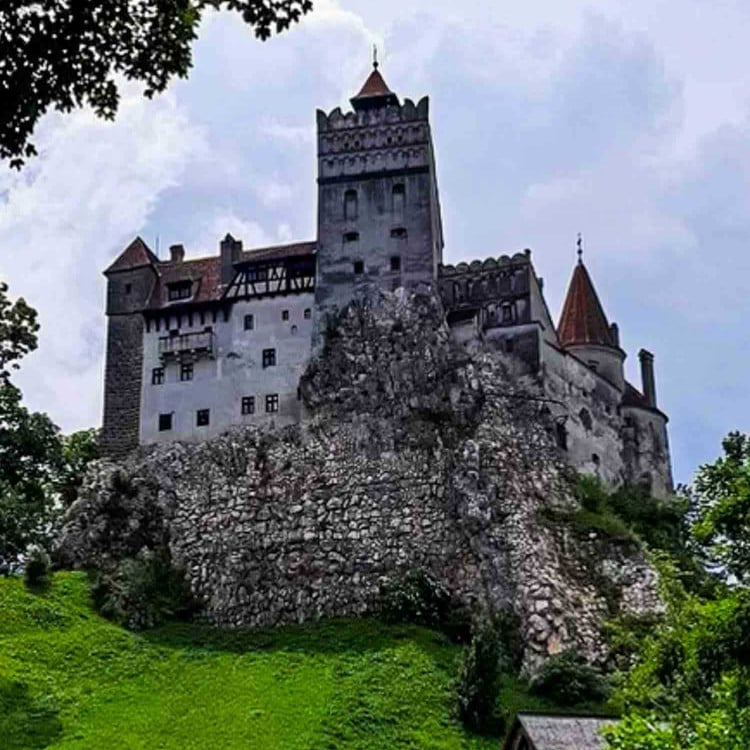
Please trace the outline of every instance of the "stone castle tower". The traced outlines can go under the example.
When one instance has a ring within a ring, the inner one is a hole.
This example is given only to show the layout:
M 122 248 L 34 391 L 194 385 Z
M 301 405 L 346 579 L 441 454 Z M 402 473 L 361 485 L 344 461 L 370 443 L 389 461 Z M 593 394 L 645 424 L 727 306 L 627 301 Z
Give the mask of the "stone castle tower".
M 429 122 L 429 99 L 425 97 L 415 104 L 407 98 L 402 105 L 386 84 L 375 62 L 373 70 L 359 93 L 350 100 L 354 111 L 344 114 L 338 107 L 329 114 L 317 111 L 318 163 L 318 230 L 316 308 L 321 316 L 348 303 L 354 294 L 374 285 L 389 292 L 399 287 L 411 289 L 420 284 L 432 285 L 442 260 L 443 240 L 435 161 Z
M 242 241 L 227 234 L 214 255 L 186 260 L 183 245 L 172 245 L 169 259 L 158 259 L 139 237 L 131 243 L 107 270 L 107 350 L 102 447 L 105 453 L 119 456 L 143 444 L 214 438 L 233 426 L 263 423 L 281 425 L 302 422 L 306 416 L 299 383 L 315 351 L 319 351 L 330 316 L 354 299 L 376 299 L 381 291 L 427 289 L 438 298 L 453 340 L 468 347 L 483 346 L 512 360 L 518 377 L 531 378 L 546 398 L 543 415 L 556 435 L 559 448 L 576 469 L 596 474 L 609 482 L 640 482 L 662 497 L 672 490 L 666 415 L 657 407 L 652 354 L 641 350 L 641 391 L 625 380 L 618 327 L 608 321 L 580 251 L 558 326 L 553 322 L 529 251 L 449 265 L 443 264 L 443 233 L 427 96 L 416 104 L 391 92 L 376 64 L 362 88 L 351 100 L 352 111 L 317 112 L 318 228 L 316 240 L 266 248 L 244 250 Z

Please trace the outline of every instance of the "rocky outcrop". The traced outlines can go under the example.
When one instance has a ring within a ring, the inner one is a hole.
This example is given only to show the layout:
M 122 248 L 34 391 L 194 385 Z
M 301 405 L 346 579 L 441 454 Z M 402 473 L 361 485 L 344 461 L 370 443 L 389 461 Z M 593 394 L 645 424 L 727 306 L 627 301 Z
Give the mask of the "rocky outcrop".
M 570 471 L 561 460 L 540 410 L 544 400 L 533 384 L 509 376 L 509 362 L 495 352 L 467 352 L 451 343 L 439 301 L 430 294 L 407 295 L 399 290 L 376 305 L 350 305 L 327 335 L 325 348 L 303 378 L 302 391 L 310 416 L 303 425 L 282 430 L 245 428 L 203 444 L 176 444 L 145 450 L 119 465 L 102 461 L 91 471 L 78 501 L 70 511 L 60 547 L 73 562 L 87 564 L 143 541 L 144 523 L 155 541 L 167 544 L 174 560 L 184 567 L 210 621 L 228 625 L 265 625 L 372 611 L 382 578 L 417 569 L 428 571 L 474 609 L 511 609 L 519 616 L 530 670 L 545 656 L 573 646 L 594 662 L 607 658 L 602 621 L 616 611 L 640 613 L 658 608 L 654 574 L 637 546 L 584 534 L 562 523 L 546 523 L 544 514 L 575 507 L 569 489 Z M 134 512 L 114 536 L 106 509 L 125 491 Z

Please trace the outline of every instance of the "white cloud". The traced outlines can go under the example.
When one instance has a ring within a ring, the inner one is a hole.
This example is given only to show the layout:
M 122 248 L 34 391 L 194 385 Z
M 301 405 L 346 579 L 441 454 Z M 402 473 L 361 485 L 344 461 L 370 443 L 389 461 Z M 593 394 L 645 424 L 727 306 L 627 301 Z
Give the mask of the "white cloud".
M 17 378 L 32 408 L 48 411 L 66 430 L 98 424 L 101 410 L 101 375 L 104 331 L 102 270 L 146 222 L 161 194 L 176 183 L 189 153 L 201 147 L 201 138 L 169 94 L 151 103 L 141 97 L 134 87 L 125 85 L 117 123 L 105 123 L 86 111 L 46 117 L 35 136 L 41 154 L 23 173 L 0 171 L 0 190 L 6 197 L 0 213 L 0 275 L 9 281 L 12 293 L 22 295 L 39 311 L 41 327 L 38 351 L 28 357 Z

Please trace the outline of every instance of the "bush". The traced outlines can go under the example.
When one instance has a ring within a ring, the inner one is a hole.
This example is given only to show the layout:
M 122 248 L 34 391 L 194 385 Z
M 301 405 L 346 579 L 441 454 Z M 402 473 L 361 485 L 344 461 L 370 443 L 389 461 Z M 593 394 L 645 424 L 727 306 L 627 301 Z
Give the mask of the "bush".
M 52 576 L 51 567 L 51 560 L 49 555 L 43 547 L 35 544 L 32 544 L 27 547 L 24 564 L 24 579 L 27 587 L 32 588 L 43 588 L 49 584 Z
M 444 587 L 428 574 L 422 571 L 412 571 L 400 578 L 388 580 L 380 586 L 380 615 L 386 622 L 397 623 L 412 623 L 441 630 L 452 640 L 459 643 L 467 643 L 471 633 L 471 616 L 467 608 L 452 596 Z
M 174 568 L 165 554 L 144 551 L 136 557 L 121 560 L 112 571 L 96 573 L 94 580 L 92 594 L 96 608 L 104 616 L 132 630 L 142 630 L 154 627 L 170 619 L 186 619 L 194 613 L 197 607 L 183 572 Z
M 497 627 L 491 621 L 484 621 L 477 629 L 469 645 L 465 650 L 457 687 L 459 715 L 464 726 L 471 731 L 481 733 L 498 733 L 502 731 L 501 720 L 496 711 L 501 665 L 507 658 L 503 651 Z
M 530 687 L 532 693 L 545 698 L 560 706 L 573 706 L 588 703 L 599 703 L 607 699 L 610 692 L 609 682 L 597 668 L 589 664 L 579 655 L 571 650 L 551 657 L 546 661 L 538 674 L 532 679 Z

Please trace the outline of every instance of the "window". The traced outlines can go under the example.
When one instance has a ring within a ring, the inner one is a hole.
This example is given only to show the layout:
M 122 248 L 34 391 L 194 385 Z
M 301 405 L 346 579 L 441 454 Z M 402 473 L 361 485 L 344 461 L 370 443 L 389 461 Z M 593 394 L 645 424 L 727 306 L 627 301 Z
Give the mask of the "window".
M 185 281 L 176 282 L 168 285 L 168 300 L 171 301 L 190 298 L 192 295 L 192 283 L 189 279 Z
M 244 317 L 244 330 L 254 330 L 254 314 L 246 314 Z
M 310 308 L 306 308 L 304 311 L 304 319 L 310 319 L 311 317 L 311 310 Z
M 276 365 L 276 350 L 272 348 L 264 349 L 262 353 L 262 364 L 263 368 L 271 367 Z
M 196 411 L 196 426 L 200 427 L 209 425 L 210 417 L 210 409 L 200 409 Z
M 353 266 L 353 270 L 355 275 L 360 275 L 364 274 L 364 262 L 360 260 L 354 261 Z
M 515 342 L 513 338 L 507 338 L 505 341 L 505 352 L 508 353 L 513 353 L 515 346 Z
M 184 382 L 193 380 L 194 371 L 194 367 L 192 363 L 181 364 L 180 371 L 180 381 Z
M 391 230 L 391 238 L 403 240 L 407 238 L 408 233 L 405 227 L 396 227 Z
M 593 425 L 592 418 L 590 412 L 586 408 L 582 408 L 579 413 L 579 417 L 581 422 L 583 426 L 587 431 L 591 430 Z
M 394 256 L 390 258 L 390 270 L 393 272 L 400 272 L 401 268 L 401 260 L 400 256 Z
M 255 413 L 255 396 L 247 396 L 241 398 L 241 415 L 251 415 Z
M 556 438 L 558 447 L 563 450 L 567 450 L 567 431 L 564 424 L 561 422 L 556 422 Z
M 592 455 L 592 461 L 595 466 L 598 467 L 600 466 L 600 457 L 595 453 L 593 454 Z
M 503 303 L 501 310 L 502 312 L 502 323 L 512 323 L 514 319 L 514 308 L 512 303 Z
M 152 368 L 152 385 L 160 385 L 164 383 L 164 369 L 160 367 L 158 368 Z
M 392 210 L 395 216 L 399 217 L 403 216 L 405 204 L 405 186 L 402 182 L 393 186 L 392 191 Z
M 594 360 L 589 360 L 588 363 L 588 367 L 595 372 L 598 370 L 599 362 Z
M 297 325 L 292 325 L 291 328 L 291 333 L 292 335 L 296 335 L 298 331 L 298 329 Z
M 130 295 L 132 291 L 132 284 L 130 283 L 126 283 L 125 286 L 124 291 L 126 295 Z
M 159 426 L 159 431 L 168 431 L 172 429 L 172 413 L 168 413 L 164 414 L 160 414 L 158 426 Z
M 345 192 L 344 207 L 345 221 L 351 221 L 358 219 L 358 198 L 356 190 L 351 189 Z
M 359 232 L 348 232 L 344 234 L 343 239 L 344 243 L 349 243 L 358 242 L 359 238 Z
M 284 321 L 288 321 L 289 319 L 289 310 L 283 310 L 282 313 L 282 320 Z
M 265 408 L 267 413 L 273 413 L 278 412 L 279 406 L 279 398 L 278 394 L 270 394 L 266 395 L 265 404 Z

